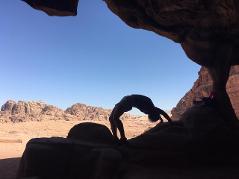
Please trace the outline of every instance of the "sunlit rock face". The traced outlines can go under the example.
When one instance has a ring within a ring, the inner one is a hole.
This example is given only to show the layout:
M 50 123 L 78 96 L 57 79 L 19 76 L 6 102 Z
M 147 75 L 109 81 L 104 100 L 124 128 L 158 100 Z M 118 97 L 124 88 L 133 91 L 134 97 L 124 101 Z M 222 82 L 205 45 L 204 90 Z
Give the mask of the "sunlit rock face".
M 199 100 L 203 97 L 205 97 L 209 96 L 212 90 L 212 80 L 206 68 L 202 67 L 204 68 L 201 68 L 198 74 L 199 76 L 197 80 L 195 82 L 193 86 L 178 103 L 175 108 L 171 111 L 173 120 L 174 119 L 179 119 L 182 115 L 188 108 L 192 107 L 194 99 L 195 100 Z M 237 117 L 239 117 L 239 84 L 238 86 L 239 80 L 239 66 L 233 66 L 231 69 L 229 79 L 227 83 L 227 91 L 229 95 L 231 102 L 236 113 Z
M 44 11 L 46 13 L 51 16 L 75 16 L 77 15 L 77 11 L 78 1 L 80 0 L 22 0 L 24 1 L 30 5 L 32 7 L 36 9 Z
M 219 50 L 225 53 L 230 53 L 233 63 L 238 63 L 238 49 L 239 19 L 239 1 L 233 0 L 186 0 L 133 0 L 129 1 L 111 0 L 106 0 L 108 7 L 124 21 L 129 25 L 135 28 L 141 28 L 149 30 L 182 44 L 183 49 L 190 59 L 203 66 L 214 66 L 214 63 L 221 63 L 214 58 L 214 54 Z M 231 48 L 227 49 L 228 45 Z
M 31 102 L 21 101 L 16 102 L 12 100 L 8 100 L 1 108 L 0 113 L 0 123 L 3 122 L 17 122 L 36 121 L 41 121 L 46 119 L 50 120 L 65 119 L 64 112 L 64 111 L 52 105 L 48 105 L 42 102 L 30 101 Z
M 99 107 L 94 107 L 79 103 L 73 105 L 65 110 L 63 110 L 55 106 L 47 104 L 42 102 L 32 101 L 26 102 L 28 101 L 20 101 L 16 102 L 12 100 L 8 100 L 5 104 L 2 105 L 0 112 L 0 123 L 11 122 L 21 122 L 34 121 L 53 120 L 80 121 L 82 120 L 107 121 L 111 111 L 110 109 L 106 109 Z M 127 119 L 137 120 L 141 116 L 136 116 L 125 113 L 121 118 L 123 120 L 129 120 Z

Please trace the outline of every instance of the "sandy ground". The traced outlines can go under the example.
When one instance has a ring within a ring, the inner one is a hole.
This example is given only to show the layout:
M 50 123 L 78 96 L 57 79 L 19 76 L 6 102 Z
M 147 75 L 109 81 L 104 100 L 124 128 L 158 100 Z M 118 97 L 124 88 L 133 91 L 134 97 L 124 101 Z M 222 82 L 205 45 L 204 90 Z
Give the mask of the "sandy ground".
M 68 132 L 72 127 L 81 122 L 77 121 L 44 121 L 40 122 L 35 122 L 13 123 L 8 123 L 0 124 L 0 159 L 11 158 L 16 157 L 20 157 L 22 154 L 26 144 L 31 138 L 46 137 L 66 137 Z M 157 124 L 148 122 L 146 119 L 137 119 L 137 121 L 128 120 L 124 122 L 126 133 L 126 137 L 130 138 L 134 137 Z M 98 123 L 103 124 L 109 127 L 108 121 L 95 121 Z M 87 121 L 80 121 L 83 122 L 89 122 Z
M 55 136 L 62 137 L 66 137 L 68 132 L 72 127 L 81 122 L 77 121 L 42 121 L 40 122 L 35 122 L 13 123 L 6 123 L 0 124 L 0 179 L 9 179 L 14 178 L 17 170 L 18 163 L 27 143 L 31 138 L 46 137 L 51 137 Z M 130 120 L 124 121 L 124 124 L 126 132 L 126 137 L 130 138 L 134 137 L 140 134 L 146 130 L 156 125 L 156 123 L 150 123 L 146 118 L 140 118 L 136 120 Z M 105 125 L 109 127 L 108 121 L 94 121 Z M 87 121 L 80 121 L 83 122 L 89 122 Z
M 26 143 L 32 138 L 39 137 L 47 137 L 58 136 L 65 137 L 67 134 L 70 128 L 79 123 L 78 121 L 43 121 L 41 122 L 31 122 L 12 124 L 0 124 L 0 179 L 15 179 L 17 171 L 21 156 L 25 148 Z M 157 179 L 160 173 L 161 178 L 165 178 L 190 179 L 212 178 L 223 179 L 228 178 L 237 179 L 239 178 L 238 169 L 237 167 L 221 168 L 205 168 L 204 169 L 198 168 L 181 170 L 180 168 L 161 168 L 159 172 L 158 168 L 154 169 L 148 168 L 150 169 L 140 168 L 137 170 L 126 170 L 127 178 Z M 125 128 L 127 137 L 133 137 L 138 135 L 151 127 L 157 125 L 149 122 L 145 119 L 137 119 L 137 121 L 135 120 L 124 121 Z M 99 121 L 97 122 L 109 126 L 109 123 L 106 121 Z M 140 169 L 140 173 L 136 172 Z

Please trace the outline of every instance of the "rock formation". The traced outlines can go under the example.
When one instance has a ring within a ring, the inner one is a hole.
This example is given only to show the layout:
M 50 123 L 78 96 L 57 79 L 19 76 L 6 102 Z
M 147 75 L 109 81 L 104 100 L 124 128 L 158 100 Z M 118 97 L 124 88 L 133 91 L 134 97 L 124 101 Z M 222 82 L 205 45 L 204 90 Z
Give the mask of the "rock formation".
M 82 120 L 87 120 L 87 119 L 91 120 L 95 119 L 100 120 L 107 120 L 109 115 L 111 111 L 112 110 L 108 110 L 98 107 L 94 107 L 85 105 L 85 104 L 78 103 L 73 105 L 69 108 L 67 108 L 65 112 L 68 114 L 75 116 L 81 119 Z
M 131 27 L 149 30 L 166 37 L 178 43 L 180 43 L 187 56 L 193 61 L 200 65 L 207 67 L 212 78 L 212 90 L 214 94 L 214 100 L 217 104 L 218 110 L 220 110 L 225 120 L 231 123 L 237 122 L 237 117 L 233 108 L 226 90 L 226 84 L 228 80 L 230 68 L 233 65 L 239 64 L 238 38 L 239 30 L 239 4 L 237 0 L 213 0 L 209 1 L 203 0 L 156 0 L 158 1 L 148 0 L 143 1 L 141 0 L 123 1 L 115 0 L 104 0 L 112 11 Z M 32 0 L 27 0 L 25 1 L 33 7 L 44 11 L 51 15 L 65 15 L 65 9 L 57 8 L 60 6 L 69 9 L 68 5 L 73 4 L 77 7 L 76 0 L 67 1 L 63 0 L 59 3 L 58 1 L 36 1 L 43 4 L 37 4 Z
M 189 108 L 193 106 L 193 100 L 199 100 L 203 97 L 205 97 L 209 96 L 211 91 L 212 91 L 212 80 L 209 74 L 207 69 L 203 67 L 204 68 L 201 68 L 199 72 L 199 76 L 193 86 L 178 103 L 175 108 L 173 108 L 171 112 L 173 120 L 174 119 L 180 119 L 182 114 Z M 239 79 L 239 66 L 233 66 L 231 69 L 229 79 L 227 83 L 227 91 L 236 114 L 238 118 L 239 116 L 239 85 L 238 87 Z
M 95 178 L 92 173 L 99 173 L 99 176 L 109 176 L 104 178 L 114 178 L 114 174 L 118 174 L 118 178 L 157 178 L 162 177 L 162 173 L 158 171 L 166 166 L 171 169 L 180 167 L 180 173 L 177 169 L 177 177 L 172 176 L 173 171 L 168 171 L 166 178 L 239 178 L 238 170 L 232 171 L 232 167 L 238 168 L 239 162 L 239 158 L 238 154 L 239 146 L 238 140 L 239 134 L 237 125 L 231 125 L 237 123 L 237 118 L 232 106 L 228 95 L 226 91 L 226 85 L 229 75 L 230 67 L 239 63 L 239 53 L 238 49 L 239 45 L 239 2 L 235 0 L 138 0 L 125 1 L 117 0 L 104 0 L 110 9 L 129 25 L 135 28 L 143 28 L 164 36 L 181 44 L 188 57 L 195 62 L 207 68 L 212 78 L 212 89 L 214 93 L 213 105 L 204 105 L 194 106 L 182 115 L 181 120 L 170 125 L 166 123 L 160 124 L 142 135 L 130 140 L 129 145 L 125 145 L 118 147 L 112 146 L 108 148 L 100 146 L 85 144 L 80 142 L 76 143 L 70 140 L 36 139 L 29 142 L 23 156 L 19 172 L 19 178 L 36 176 L 42 178 L 50 177 L 77 178 Z M 148 171 L 144 173 L 135 166 L 136 164 L 144 169 L 147 167 L 156 168 L 156 175 L 153 177 L 148 177 L 151 173 Z M 201 170 L 188 174 L 187 171 L 189 166 L 193 166 Z M 216 168 L 216 172 L 212 175 L 207 172 Z M 133 169 L 139 177 L 133 175 L 129 176 Z M 115 170 L 105 170 L 108 166 L 112 166 Z M 182 170 L 187 174 L 182 177 Z M 83 170 L 78 169 L 82 166 Z M 93 151 L 102 151 L 97 153 Z M 198 175 L 203 173 L 202 177 Z
M 73 136 L 80 134 L 82 135 L 75 140 L 62 138 L 48 138 L 32 139 L 27 145 L 20 164 L 18 178 L 30 177 L 49 178 L 101 178 L 102 175 L 104 179 L 117 178 L 123 179 L 129 178 L 136 179 L 153 178 L 203 178 L 207 179 L 214 178 L 224 178 L 233 179 L 239 177 L 238 169 L 239 159 L 238 153 L 239 147 L 238 137 L 239 135 L 238 129 L 232 129 L 225 121 L 214 106 L 208 106 L 198 105 L 185 112 L 180 121 L 174 122 L 172 124 L 166 123 L 159 124 L 154 128 L 135 138 L 129 140 L 127 144 L 119 145 L 115 145 L 114 142 L 104 143 L 112 136 L 107 129 L 97 124 L 81 124 L 72 128 Z M 94 134 L 96 128 L 98 128 L 97 132 L 103 140 L 99 143 Z M 98 177 L 93 177 L 96 173 Z
M 148 0 L 144 1 L 138 0 L 129 1 L 109 0 L 105 0 L 109 8 L 125 22 L 132 27 L 137 28 L 141 28 L 152 31 L 158 34 L 180 43 L 187 56 L 193 61 L 200 65 L 207 67 L 212 78 L 213 84 L 214 101 L 217 103 L 217 107 L 221 112 L 225 120 L 231 123 L 237 122 L 237 118 L 226 90 L 226 85 L 229 75 L 230 67 L 233 65 L 239 64 L 238 38 L 239 32 L 239 3 L 235 0 L 213 0 L 209 1 L 203 0 L 156 0 L 158 1 Z
M 104 120 L 108 120 L 109 114 L 110 116 L 111 110 L 109 109 L 104 109 L 100 107 L 96 107 L 88 106 L 87 105 L 78 103 L 73 105 L 65 110 L 65 111 L 56 107 L 55 106 L 46 104 L 42 102 L 33 102 L 35 101 L 30 102 L 20 101 L 16 102 L 11 100 L 9 100 L 1 107 L 0 116 L 0 123 L 3 122 L 22 122 L 31 121 L 54 120 L 68 120 L 66 121 L 73 120 L 97 120 L 99 121 Z M 122 119 L 134 119 L 140 117 L 127 114 L 122 115 Z
M 40 116 L 41 116 L 43 110 L 47 105 L 41 102 L 28 102 L 20 101 L 16 102 L 11 100 L 8 100 L 2 107 L 0 113 L 0 122 L 23 122 L 29 120 L 41 120 Z
M 88 142 L 96 144 L 106 144 L 111 145 L 116 144 L 117 141 L 115 139 L 112 135 L 111 131 L 105 126 L 101 124 L 99 124 L 88 122 L 83 122 L 72 127 L 69 132 L 67 136 L 68 139 L 72 139 L 81 141 Z
M 41 10 L 47 13 L 48 15 L 53 16 L 73 16 L 77 15 L 77 11 L 78 1 L 80 0 L 50 0 L 52 1 L 44 0 L 22 0 L 24 1 L 30 5 L 32 7 L 36 9 Z

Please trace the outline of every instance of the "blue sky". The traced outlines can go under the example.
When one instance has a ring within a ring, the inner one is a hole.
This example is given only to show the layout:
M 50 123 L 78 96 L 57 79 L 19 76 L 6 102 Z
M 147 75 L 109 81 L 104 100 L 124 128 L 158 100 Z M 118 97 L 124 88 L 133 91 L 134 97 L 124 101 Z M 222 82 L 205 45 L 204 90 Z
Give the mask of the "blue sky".
M 40 100 L 64 108 L 78 102 L 96 106 L 101 106 L 107 108 L 112 108 L 124 95 L 133 94 L 143 94 L 152 98 L 153 102 L 158 106 L 164 109 L 171 109 L 186 92 L 190 89 L 197 77 L 199 66 L 188 60 L 180 46 L 172 41 L 148 31 L 130 28 L 109 10 L 107 8 L 103 1 L 81 0 L 78 9 L 78 16 L 74 17 L 49 17 L 43 12 L 34 10 L 22 1 L 17 1 L 0 1 L 0 62 L 1 66 L 0 75 L 0 103 L 3 104 L 7 99 L 20 100 Z

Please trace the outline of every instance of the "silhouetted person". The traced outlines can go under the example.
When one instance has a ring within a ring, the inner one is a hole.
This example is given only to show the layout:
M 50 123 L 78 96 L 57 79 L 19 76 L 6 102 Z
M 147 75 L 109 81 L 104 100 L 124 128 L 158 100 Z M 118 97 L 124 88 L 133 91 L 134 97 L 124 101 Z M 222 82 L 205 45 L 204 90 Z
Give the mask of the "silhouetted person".
M 134 94 L 135 95 L 131 95 L 123 97 L 120 102 L 116 104 L 109 118 L 110 123 L 112 132 L 114 136 L 118 139 L 117 134 L 117 129 L 119 130 L 120 134 L 120 140 L 124 142 L 126 139 L 123 124 L 120 119 L 120 117 L 124 112 L 128 112 L 129 111 L 134 107 L 138 109 L 142 112 L 149 115 L 148 116 L 148 117 L 151 122 L 155 122 L 159 119 L 162 123 L 163 121 L 163 120 L 160 115 L 162 115 L 170 122 L 171 122 L 171 118 L 167 115 L 168 114 L 159 108 L 155 107 L 151 99 L 147 97 L 142 95 L 138 95 Z

